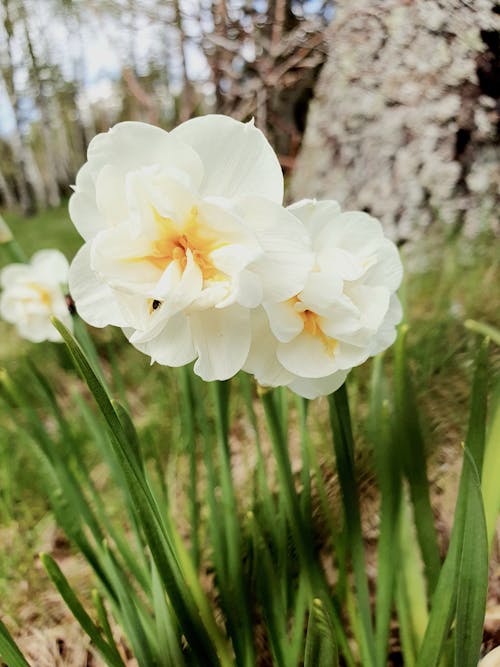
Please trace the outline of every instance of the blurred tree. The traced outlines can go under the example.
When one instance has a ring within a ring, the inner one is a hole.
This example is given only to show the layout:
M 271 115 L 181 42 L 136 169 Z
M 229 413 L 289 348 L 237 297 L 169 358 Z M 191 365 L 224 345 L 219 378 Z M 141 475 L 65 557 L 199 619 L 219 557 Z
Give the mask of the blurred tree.
M 0 205 L 12 206 L 15 198 L 25 213 L 37 206 L 55 205 L 85 159 L 86 147 L 94 135 L 120 120 L 134 119 L 170 127 L 196 114 L 211 112 L 228 113 L 241 120 L 253 118 L 277 148 L 285 170 L 292 166 L 303 132 L 307 108 L 314 82 L 325 57 L 323 32 L 331 13 L 331 0 L 306 1 L 288 0 L 165 0 L 33 0 L 0 0 L 0 72 L 7 94 L 5 101 L 12 109 L 13 126 L 5 140 L 0 181 Z M 0 109 L 0 133 L 6 116 Z M 96 60 L 96 53 L 102 53 L 101 61 Z
M 498 208 L 500 200 L 500 3 L 496 0 L 414 0 L 410 2 L 387 2 L 380 0 L 338 0 L 338 15 L 329 32 L 330 56 L 319 80 L 296 175 L 291 184 L 293 197 L 311 196 L 311 183 L 315 189 L 313 196 L 337 198 L 345 206 L 366 210 L 382 220 L 390 233 L 401 240 L 420 235 L 430 224 L 443 222 L 474 235 L 489 225 L 499 229 Z
M 20 208 L 25 214 L 33 210 L 33 201 L 31 195 L 28 171 L 31 158 L 30 152 L 22 126 L 20 97 L 16 83 L 13 47 L 15 24 L 15 10 L 18 6 L 11 0 L 1 0 L 3 36 L 0 41 L 1 51 L 0 55 L 1 61 L 1 73 L 7 95 L 11 106 L 14 123 L 11 134 L 12 156 L 15 166 L 15 184 Z M 45 204 L 40 195 L 40 188 L 31 184 L 38 195 L 38 203 Z M 32 168 L 31 172 L 37 177 L 36 169 Z

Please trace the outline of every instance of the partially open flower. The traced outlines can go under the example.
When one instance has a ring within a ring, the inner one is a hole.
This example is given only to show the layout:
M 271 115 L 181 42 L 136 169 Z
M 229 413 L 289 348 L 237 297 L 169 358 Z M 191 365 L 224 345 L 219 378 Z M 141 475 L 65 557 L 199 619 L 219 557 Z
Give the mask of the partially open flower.
M 273 386 L 284 383 L 298 393 L 308 398 L 332 392 L 342 384 L 349 370 L 391 345 L 396 337 L 395 327 L 402 315 L 400 303 L 395 293 L 401 283 L 402 267 L 397 247 L 384 236 L 380 223 L 364 212 L 341 212 L 337 202 L 304 200 L 289 208 L 304 224 L 310 234 L 315 261 L 304 288 L 288 299 L 278 304 L 264 303 L 264 309 L 255 313 L 253 320 L 253 344 L 245 369 L 255 374 L 261 384 Z M 266 354 L 262 353 L 262 345 L 266 345 Z
M 196 359 L 195 371 L 206 380 L 229 378 L 242 368 L 250 347 L 250 310 L 264 301 L 274 303 L 291 298 L 302 289 L 312 262 L 308 236 L 301 221 L 281 206 L 284 179 L 276 157 L 262 133 L 251 124 L 244 124 L 223 116 L 207 116 L 186 122 L 170 133 L 146 124 L 129 122 L 118 124 L 107 133 L 99 135 L 89 145 L 88 161 L 80 170 L 70 205 L 71 218 L 86 241 L 70 268 L 70 289 L 80 315 L 93 326 L 120 325 L 132 343 L 156 362 L 178 367 Z
M 10 264 L 0 272 L 0 284 L 2 288 L 0 299 L 0 317 L 15 325 L 20 335 L 33 342 L 41 342 L 45 340 L 60 342 L 61 338 L 51 321 L 51 317 L 55 316 L 63 322 L 67 328 L 72 329 L 72 319 L 67 306 L 63 288 L 68 279 L 68 263 L 63 254 L 56 250 L 43 250 L 36 253 L 29 264 Z

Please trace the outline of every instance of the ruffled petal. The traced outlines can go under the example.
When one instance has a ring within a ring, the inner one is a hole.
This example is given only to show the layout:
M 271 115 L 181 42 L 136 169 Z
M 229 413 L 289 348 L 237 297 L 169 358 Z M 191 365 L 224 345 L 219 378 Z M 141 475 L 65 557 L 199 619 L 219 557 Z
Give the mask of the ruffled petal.
M 223 115 L 207 115 L 187 121 L 173 130 L 171 135 L 192 147 L 200 157 L 204 167 L 204 177 L 199 191 L 205 196 L 220 196 L 230 198 L 251 194 L 265 197 L 277 203 L 282 204 L 284 187 L 282 171 L 278 159 L 263 133 L 254 126 L 252 122 L 245 124 Z
M 385 239 L 378 248 L 376 254 L 376 260 L 367 271 L 362 281 L 367 285 L 382 286 L 394 293 L 399 287 L 401 283 L 403 275 L 403 267 L 397 247 L 389 239 Z
M 388 311 L 381 326 L 372 340 L 369 349 L 371 357 L 378 354 L 388 348 L 395 342 L 397 335 L 397 331 L 396 327 L 401 321 L 403 314 L 402 308 L 398 298 L 394 293 L 391 298 Z
M 305 331 L 287 343 L 279 343 L 277 350 L 277 355 L 280 362 L 287 370 L 296 375 L 307 378 L 320 378 L 339 370 L 336 358 L 337 356 L 337 345 L 331 349 L 327 346 L 320 336 L 315 336 Z
M 78 313 L 88 323 L 96 327 L 111 325 L 123 327 L 129 324 L 125 319 L 119 307 L 114 291 L 91 269 L 90 260 L 91 244 L 87 243 L 79 250 L 70 267 L 69 274 L 69 288 L 76 305 Z
M 277 358 L 277 347 L 278 341 L 272 334 L 266 314 L 262 308 L 258 308 L 251 313 L 251 323 L 252 341 L 248 357 L 242 369 L 254 375 L 257 382 L 263 386 L 275 387 L 287 385 L 295 377 L 281 365 Z
M 272 332 L 279 342 L 288 342 L 301 333 L 304 327 L 304 323 L 301 317 L 290 301 L 273 304 L 265 304 L 265 309 L 269 320 L 269 324 Z
M 313 264 L 314 258 L 311 251 L 309 235 L 301 222 L 284 208 L 264 199 L 256 197 L 244 197 L 238 201 L 239 208 L 244 212 L 245 224 L 254 232 L 264 253 L 263 257 L 255 261 L 250 268 L 262 278 L 264 301 L 273 302 L 284 301 L 299 293 L 303 288 Z
M 126 330 L 125 333 L 133 345 L 142 352 L 151 357 L 151 361 L 164 365 L 175 367 L 182 366 L 193 361 L 196 357 L 196 353 L 193 342 L 189 319 L 183 312 L 178 314 L 166 321 L 157 336 L 144 342 L 138 342 L 134 331 Z
M 342 370 L 325 377 L 312 379 L 310 378 L 297 378 L 288 385 L 291 390 L 304 398 L 312 400 L 321 396 L 329 395 L 338 389 L 345 381 L 348 374 L 349 370 Z
M 194 367 L 195 372 L 205 381 L 220 380 L 225 380 L 235 375 L 243 366 L 248 355 L 250 344 L 250 315 L 248 310 L 238 305 L 234 305 L 223 309 L 193 312 L 190 316 L 193 338 L 198 357 Z
M 68 278 L 69 264 L 66 258 L 60 251 L 56 250 L 47 249 L 36 252 L 33 256 L 30 264 L 34 271 L 37 278 L 49 284 L 62 284 L 67 282 Z
M 180 139 L 160 128 L 146 123 L 128 121 L 117 124 L 106 133 L 98 134 L 90 143 L 88 149 L 88 160 L 90 172 L 95 179 L 105 165 L 112 165 L 118 173 L 122 175 L 139 168 L 157 165 L 167 168 L 172 167 L 188 175 L 193 188 L 197 188 L 203 179 L 203 165 L 197 153 L 187 144 L 183 143 Z

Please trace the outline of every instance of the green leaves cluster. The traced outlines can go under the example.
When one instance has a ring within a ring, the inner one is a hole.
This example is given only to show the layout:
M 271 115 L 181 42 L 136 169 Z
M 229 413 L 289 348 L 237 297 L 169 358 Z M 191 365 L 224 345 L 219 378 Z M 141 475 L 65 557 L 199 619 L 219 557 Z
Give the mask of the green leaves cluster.
M 68 412 L 62 409 L 49 381 L 34 367 L 32 379 L 57 428 L 49 428 L 32 404 L 25 387 L 4 372 L 0 377 L 1 398 L 26 434 L 57 521 L 94 571 L 96 584 L 90 610 L 49 555 L 40 556 L 46 572 L 106 663 L 114 667 L 124 666 L 123 647 L 115 641 L 114 625 L 120 625 L 139 666 L 223 665 L 254 666 L 265 650 L 279 667 L 335 665 L 382 667 L 386 666 L 391 622 L 397 616 L 405 665 L 475 667 L 479 658 L 488 578 L 488 547 L 500 503 L 495 484 L 500 458 L 493 455 L 498 430 L 498 404 L 493 404 L 493 418 L 486 448 L 487 342 L 479 346 L 462 472 L 450 545 L 443 563 L 434 523 L 426 467 L 426 452 L 405 351 L 404 327 L 397 344 L 392 391 L 385 375 L 382 358 L 375 359 L 371 386 L 369 428 L 380 495 L 380 524 L 376 581 L 368 580 L 356 466 L 356 448 L 346 386 L 329 398 L 329 416 L 342 508 L 332 506 L 315 448 L 310 442 L 314 416 L 307 401 L 291 400 L 285 389 L 265 392 L 257 402 L 248 376 L 240 377 L 232 399 L 230 383 L 215 383 L 208 388 L 187 369 L 180 369 L 177 379 L 181 398 L 179 418 L 188 459 L 190 536 L 188 546 L 178 530 L 160 460 L 154 475 L 125 403 L 112 400 L 88 337 L 81 333 L 82 347 L 60 323 L 56 323 L 78 372 L 90 390 L 98 414 L 80 397 L 74 399 L 75 411 L 84 421 L 122 499 L 122 513 L 118 521 L 105 504 L 78 447 Z M 245 506 L 236 487 L 230 448 L 232 400 L 245 410 L 255 449 L 252 500 Z M 0 654 L 10 667 L 27 665 L 4 625 L 0 623 Z M 333 559 L 335 582 L 326 576 L 315 529 L 318 510 L 325 528 L 329 553 Z M 293 473 L 289 451 L 289 433 L 294 429 L 300 435 L 300 474 Z M 489 462 L 481 481 L 484 458 Z M 200 582 L 209 578 L 209 589 Z

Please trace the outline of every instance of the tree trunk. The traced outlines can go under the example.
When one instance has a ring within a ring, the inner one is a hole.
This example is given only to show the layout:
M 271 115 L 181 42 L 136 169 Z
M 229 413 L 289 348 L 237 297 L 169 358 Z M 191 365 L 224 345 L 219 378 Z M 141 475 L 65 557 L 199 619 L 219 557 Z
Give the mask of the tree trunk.
M 0 168 L 0 204 L 3 204 L 7 209 L 11 209 L 15 208 L 16 202 L 14 194 L 7 180 L 4 176 Z
M 317 196 L 337 199 L 346 208 L 364 209 L 382 220 L 387 231 L 399 239 L 413 238 L 433 222 L 462 226 L 473 235 L 489 225 L 498 224 L 498 205 L 500 201 L 500 174 L 498 145 L 500 125 L 500 20 L 497 0 L 339 0 L 329 36 L 330 54 L 316 88 L 316 98 L 309 113 L 306 134 L 291 186 L 292 198 Z
M 26 43 L 30 61 L 30 77 L 35 94 L 37 103 L 41 116 L 41 122 L 40 126 L 43 145 L 44 156 L 45 176 L 44 181 L 47 197 L 48 205 L 57 207 L 60 203 L 60 198 L 58 180 L 57 157 L 53 140 L 52 118 L 53 114 L 49 108 L 50 102 L 50 93 L 46 90 L 47 86 L 47 82 L 41 77 L 41 68 L 36 54 L 31 36 L 29 22 L 23 5 L 22 8 L 22 19 Z

